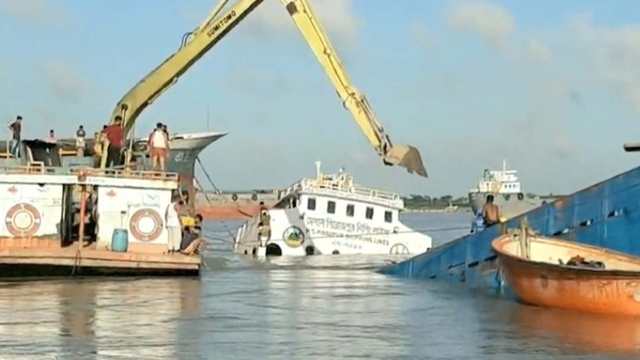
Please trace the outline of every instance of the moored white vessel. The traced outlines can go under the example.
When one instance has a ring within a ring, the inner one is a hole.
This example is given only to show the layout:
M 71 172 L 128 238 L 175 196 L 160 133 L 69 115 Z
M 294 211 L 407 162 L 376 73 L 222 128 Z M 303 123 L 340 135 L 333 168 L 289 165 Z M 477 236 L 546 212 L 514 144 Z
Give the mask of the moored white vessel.
M 529 211 L 542 205 L 544 200 L 536 196 L 525 195 L 517 175 L 517 170 L 508 169 L 505 159 L 503 161 L 501 170 L 485 170 L 482 178 L 479 179 L 477 186 L 469 191 L 469 200 L 473 213 L 476 214 L 481 211 L 488 195 L 493 195 L 495 203 L 498 207 L 502 218 L 509 219 Z
M 261 256 L 273 255 L 278 256 L 296 256 L 334 254 L 418 254 L 428 251 L 432 246 L 432 240 L 430 236 L 417 232 L 403 224 L 399 219 L 400 212 L 404 210 L 404 203 L 399 194 L 368 188 L 354 183 L 352 176 L 341 170 L 340 173 L 327 175 L 320 172 L 320 162 L 316 162 L 317 173 L 315 178 L 303 178 L 280 193 L 278 202 L 271 210 L 264 209 L 238 229 L 234 242 L 234 251 L 243 254 Z

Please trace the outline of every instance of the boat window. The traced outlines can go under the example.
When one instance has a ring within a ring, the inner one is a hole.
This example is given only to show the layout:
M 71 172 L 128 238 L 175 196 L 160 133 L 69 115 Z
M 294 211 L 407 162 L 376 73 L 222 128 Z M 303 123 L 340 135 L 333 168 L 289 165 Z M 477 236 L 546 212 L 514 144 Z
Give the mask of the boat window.
M 335 214 L 336 207 L 336 203 L 333 201 L 328 201 L 327 204 L 327 213 L 330 214 Z
M 348 204 L 346 208 L 346 216 L 351 217 L 353 217 L 355 212 L 355 208 L 353 204 Z
M 308 198 L 307 205 L 307 209 L 310 210 L 315 210 L 316 208 L 316 199 L 314 198 Z
M 371 207 L 367 207 L 366 210 L 366 214 L 365 212 L 366 219 L 373 219 L 374 211 L 375 210 Z
M 390 211 L 385 211 L 384 216 L 385 223 L 386 222 L 391 223 L 393 220 L 392 212 Z

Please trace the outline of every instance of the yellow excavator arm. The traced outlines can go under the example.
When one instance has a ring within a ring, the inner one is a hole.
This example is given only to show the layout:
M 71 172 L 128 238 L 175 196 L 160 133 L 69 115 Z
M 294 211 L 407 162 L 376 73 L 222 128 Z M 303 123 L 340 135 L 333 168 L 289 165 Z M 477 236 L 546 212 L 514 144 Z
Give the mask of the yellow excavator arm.
M 360 93 L 351 83 L 338 57 L 325 32 L 316 18 L 308 0 L 281 0 L 299 30 L 309 45 L 331 81 L 344 105 L 351 113 L 357 123 L 371 144 L 382 158 L 385 165 L 394 165 L 405 167 L 409 173 L 414 173 L 427 178 L 427 174 L 419 151 L 414 147 L 406 145 L 393 145 L 381 125 L 377 120 L 364 94 Z
M 178 78 L 183 74 L 265 0 L 239 0 L 228 10 L 217 16 L 229 0 L 222 0 L 216 7 L 196 29 L 184 36 L 181 48 L 173 54 L 134 86 L 118 103 L 113 111 L 110 124 L 117 116 L 121 117 L 125 135 L 129 133 L 138 117 L 146 107 L 177 82 Z M 356 90 L 351 84 L 327 36 L 317 20 L 307 0 L 281 0 L 295 23 L 328 75 L 344 105 L 351 113 L 369 141 L 383 159 L 385 165 L 396 165 L 404 167 L 410 172 L 426 177 L 427 173 L 418 150 L 412 146 L 402 145 L 393 146 L 382 126 L 377 120 L 365 96 Z M 105 168 L 108 142 L 105 141 L 102 154 L 101 168 Z
M 222 9 L 228 0 L 222 0 L 200 26 L 183 38 L 183 43 L 179 50 L 173 54 L 134 86 L 118 103 L 113 111 L 110 123 L 119 115 L 122 117 L 125 134 L 128 134 L 136 120 L 143 110 L 169 88 L 194 64 L 257 7 L 265 0 L 239 0 L 219 17 L 215 17 Z

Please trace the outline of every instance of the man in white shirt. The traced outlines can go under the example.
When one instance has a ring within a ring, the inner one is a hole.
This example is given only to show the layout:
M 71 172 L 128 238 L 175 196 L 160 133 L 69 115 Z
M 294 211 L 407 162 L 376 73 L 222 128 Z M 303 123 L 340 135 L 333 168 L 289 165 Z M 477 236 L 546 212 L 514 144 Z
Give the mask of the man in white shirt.
M 180 208 L 182 205 L 182 200 L 180 194 L 175 194 L 172 199 L 172 203 L 168 206 L 165 218 L 166 226 L 168 233 L 168 252 L 171 254 L 179 252 L 180 250 L 182 239 L 182 224 L 179 215 Z
M 157 123 L 156 129 L 150 134 L 148 141 L 148 146 L 150 154 L 152 161 L 152 170 L 156 170 L 159 164 L 160 171 L 165 171 L 166 157 L 167 159 L 169 148 L 169 138 L 164 130 L 163 132 L 163 127 L 162 123 Z

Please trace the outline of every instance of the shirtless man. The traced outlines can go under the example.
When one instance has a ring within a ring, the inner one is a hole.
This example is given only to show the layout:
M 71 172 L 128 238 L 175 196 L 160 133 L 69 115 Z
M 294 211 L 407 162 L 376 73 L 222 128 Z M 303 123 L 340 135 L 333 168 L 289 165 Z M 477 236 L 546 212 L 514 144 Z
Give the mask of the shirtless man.
M 483 211 L 482 213 L 484 220 L 485 228 L 496 224 L 500 222 L 499 217 L 499 210 L 497 206 L 493 203 L 494 199 L 494 195 L 488 195 L 486 198 L 486 202 L 483 207 Z

